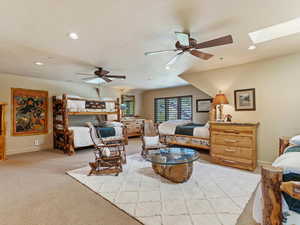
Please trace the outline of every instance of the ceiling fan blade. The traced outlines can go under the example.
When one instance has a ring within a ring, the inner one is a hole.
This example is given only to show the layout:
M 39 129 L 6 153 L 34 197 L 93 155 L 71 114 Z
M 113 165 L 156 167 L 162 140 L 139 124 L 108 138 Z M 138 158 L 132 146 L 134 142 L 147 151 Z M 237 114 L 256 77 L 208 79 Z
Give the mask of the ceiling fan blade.
M 180 45 L 185 46 L 189 46 L 190 44 L 189 39 L 190 35 L 187 33 L 179 32 L 175 32 L 176 37 L 180 44 Z
M 98 78 L 100 78 L 107 82 L 111 82 L 112 80 L 104 76 L 100 77 Z
M 168 52 L 175 52 L 178 50 L 176 49 L 172 49 L 170 50 L 165 50 L 155 51 L 145 52 L 144 54 L 145 56 L 157 54 Z
M 105 77 L 109 78 L 113 78 L 126 79 L 126 76 L 122 75 L 106 75 Z
M 75 73 L 78 75 L 90 76 L 94 76 L 94 74 L 82 73 Z
M 213 58 L 213 55 L 208 53 L 201 52 L 196 50 L 191 50 L 190 53 L 191 55 L 195 56 L 204 60 L 207 60 L 211 58 L 212 56 Z
M 219 38 L 204 42 L 196 44 L 195 48 L 198 49 L 213 47 L 218 46 L 229 44 L 233 43 L 233 39 L 231 35 L 226 35 L 228 36 L 224 36 Z
M 173 65 L 176 61 L 184 52 L 183 50 L 182 52 L 181 52 L 176 55 L 166 64 L 166 68 L 169 69 L 171 65 Z

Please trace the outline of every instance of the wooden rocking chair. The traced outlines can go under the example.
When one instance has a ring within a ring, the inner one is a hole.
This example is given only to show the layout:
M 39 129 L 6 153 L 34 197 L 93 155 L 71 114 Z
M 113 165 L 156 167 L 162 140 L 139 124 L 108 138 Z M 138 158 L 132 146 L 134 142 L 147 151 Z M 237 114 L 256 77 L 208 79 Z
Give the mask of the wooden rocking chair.
M 143 157 L 147 154 L 149 150 L 156 150 L 161 148 L 166 147 L 166 146 L 160 143 L 159 138 L 158 128 L 157 127 L 152 120 L 144 120 L 143 124 L 142 125 L 142 137 L 141 135 L 142 143 L 142 150 L 141 154 Z M 156 139 L 156 143 L 148 143 L 146 142 L 150 139 L 152 139 L 152 140 Z M 158 137 L 158 141 L 157 139 Z
M 102 140 L 102 139 L 97 137 L 95 126 L 94 128 L 91 124 L 90 129 L 90 135 L 94 145 L 94 148 L 95 162 L 90 162 L 89 164 L 91 168 L 91 169 L 88 175 L 89 176 L 92 174 L 100 175 L 101 174 L 113 174 L 115 173 L 117 177 L 119 173 L 122 172 L 122 154 L 125 150 L 125 148 L 124 144 L 120 143 L 116 144 L 105 144 Z

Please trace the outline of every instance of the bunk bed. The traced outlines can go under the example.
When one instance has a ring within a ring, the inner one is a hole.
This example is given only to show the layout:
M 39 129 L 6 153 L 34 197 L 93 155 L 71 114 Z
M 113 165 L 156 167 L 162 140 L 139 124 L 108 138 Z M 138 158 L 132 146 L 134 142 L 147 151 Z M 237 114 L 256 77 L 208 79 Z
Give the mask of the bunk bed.
M 85 147 L 92 146 L 92 141 L 90 137 L 89 130 L 88 126 L 73 126 L 70 123 L 70 117 L 88 116 L 103 117 L 107 120 L 114 121 L 120 121 L 120 103 L 118 98 L 115 100 L 107 99 L 99 100 L 82 98 L 78 96 L 69 96 L 64 94 L 61 96 L 53 96 L 53 130 L 54 148 L 62 150 L 66 153 L 70 155 L 75 154 L 75 149 Z M 122 126 L 114 128 L 116 131 L 115 133 L 124 137 L 126 145 L 128 141 L 126 133 L 126 127 Z

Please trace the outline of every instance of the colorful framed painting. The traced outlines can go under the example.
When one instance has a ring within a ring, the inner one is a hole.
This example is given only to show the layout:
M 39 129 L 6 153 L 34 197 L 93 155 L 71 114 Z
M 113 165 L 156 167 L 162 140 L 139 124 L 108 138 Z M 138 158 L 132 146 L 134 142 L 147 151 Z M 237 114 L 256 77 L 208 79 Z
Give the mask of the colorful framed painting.
M 210 111 L 212 100 L 213 99 L 197 99 L 196 102 L 196 112 L 206 112 L 206 113 Z
M 12 135 L 15 136 L 36 135 L 48 133 L 48 92 L 46 91 L 32 90 L 16 88 L 11 88 L 11 95 L 12 107 L 11 111 L 12 115 L 11 114 L 12 124 Z
M 256 109 L 256 108 L 255 89 L 253 88 L 249 89 L 234 90 L 235 107 L 235 110 L 238 111 L 255 111 Z

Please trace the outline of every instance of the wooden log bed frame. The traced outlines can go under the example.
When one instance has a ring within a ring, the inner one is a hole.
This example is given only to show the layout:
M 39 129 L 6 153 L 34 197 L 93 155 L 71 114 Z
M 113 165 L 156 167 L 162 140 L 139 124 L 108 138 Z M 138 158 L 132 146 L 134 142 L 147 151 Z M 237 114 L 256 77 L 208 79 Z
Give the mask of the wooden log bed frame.
M 74 154 L 75 152 L 74 139 L 74 135 L 73 130 L 69 129 L 69 116 L 71 115 L 75 116 L 86 115 L 93 115 L 97 116 L 102 115 L 117 115 L 117 120 L 115 121 L 120 121 L 120 102 L 118 97 L 116 100 L 92 100 L 80 98 L 69 97 L 65 94 L 63 94 L 61 99 L 59 99 L 55 96 L 52 97 L 53 103 L 53 130 L 54 148 L 62 150 L 66 153 L 70 155 Z M 115 111 L 111 112 L 95 112 L 91 111 L 87 112 L 70 112 L 67 107 L 68 100 L 77 101 L 90 101 L 98 103 L 115 102 Z M 128 142 L 127 131 L 125 125 L 123 128 L 123 136 L 127 145 Z M 57 119 L 59 115 L 62 119 Z M 56 128 L 60 125 L 61 129 Z
M 296 199 L 300 200 L 300 185 L 296 184 L 293 182 L 283 182 L 283 170 L 280 168 L 269 166 L 262 166 L 262 193 L 264 201 L 263 210 L 263 225 L 282 225 L 283 216 L 282 215 L 282 200 L 281 193 L 284 192 Z M 282 155 L 284 153 L 284 149 L 289 146 L 288 138 L 280 138 L 279 145 L 279 155 Z
M 160 135 L 160 142 L 167 145 L 172 145 L 188 147 L 202 149 L 206 150 L 210 150 L 210 137 L 207 138 L 195 136 L 182 135 L 178 134 L 173 134 L 175 135 Z M 216 105 L 212 104 L 209 112 L 209 121 L 216 121 Z M 209 145 L 204 144 L 202 144 L 206 142 Z

